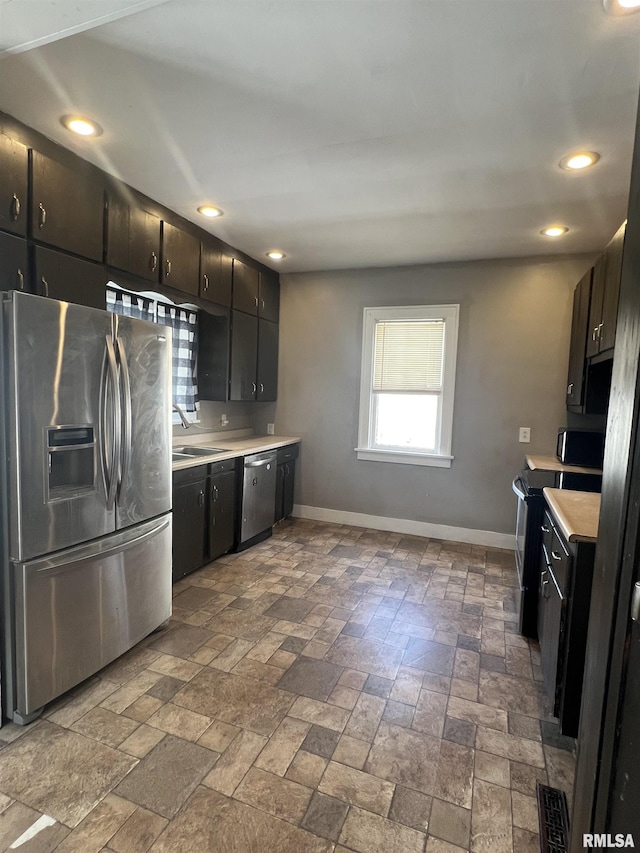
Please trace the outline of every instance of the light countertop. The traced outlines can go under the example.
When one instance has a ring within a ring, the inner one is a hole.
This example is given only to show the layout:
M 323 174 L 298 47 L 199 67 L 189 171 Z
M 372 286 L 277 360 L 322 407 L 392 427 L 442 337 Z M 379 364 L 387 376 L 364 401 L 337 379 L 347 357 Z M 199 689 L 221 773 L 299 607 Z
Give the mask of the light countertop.
M 174 446 L 213 447 L 224 450 L 206 457 L 202 455 L 183 459 L 172 463 L 172 470 L 175 471 L 215 462 L 279 448 L 300 442 L 300 437 L 267 435 L 242 437 L 223 439 L 198 435 L 196 440 L 177 440 L 174 435 Z
M 601 495 L 597 493 L 549 488 L 544 488 L 543 493 L 550 509 L 563 535 L 568 542 L 595 542 L 597 538 Z
M 556 456 L 548 455 L 525 455 L 526 466 L 531 470 L 538 470 L 556 472 L 576 473 L 597 475 L 602 474 L 602 469 L 596 468 L 563 464 Z

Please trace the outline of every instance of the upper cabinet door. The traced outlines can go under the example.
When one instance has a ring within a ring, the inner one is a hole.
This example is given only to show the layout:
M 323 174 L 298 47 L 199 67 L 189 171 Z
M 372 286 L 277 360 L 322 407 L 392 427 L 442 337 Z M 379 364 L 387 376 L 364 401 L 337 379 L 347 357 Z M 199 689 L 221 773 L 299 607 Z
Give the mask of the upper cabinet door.
M 36 292 L 40 295 L 60 300 L 105 310 L 106 306 L 106 274 L 103 266 L 53 250 L 36 247 L 34 254 L 34 270 L 36 285 Z
M 257 394 L 255 398 L 259 401 L 277 401 L 278 361 L 279 325 L 259 318 L 258 340 Z
M 600 352 L 613 348 L 615 342 L 618 306 L 622 264 L 622 258 L 625 234 L 625 229 L 623 225 L 618 231 L 607 248 L 606 253 L 606 260 L 605 277 L 602 306 L 602 312 L 599 329 L 599 348 Z
M 260 272 L 244 263 L 234 258 L 233 263 L 233 308 L 255 316 L 258 314 L 260 279 Z
M 34 239 L 96 261 L 103 261 L 103 250 L 104 192 L 102 184 L 92 179 L 82 171 L 68 168 L 36 151 L 32 151 L 32 193 L 31 234 Z
M 259 317 L 277 323 L 279 320 L 279 300 L 280 290 L 279 277 L 277 273 L 273 272 L 266 273 L 262 272 L 260 275 L 259 300 Z
M 26 236 L 27 230 L 27 190 L 28 168 L 28 149 L 23 145 L 0 133 L 0 229 L 22 236 Z
M 162 259 L 160 283 L 192 295 L 198 295 L 199 291 L 200 241 L 190 234 L 163 221 L 162 226 Z
M 586 355 L 590 357 L 598 354 L 599 350 L 598 331 L 602 310 L 605 275 L 605 256 L 601 255 L 597 260 L 593 269 L 593 281 L 590 306 L 588 328 Z
M 232 316 L 230 369 L 230 400 L 255 400 L 257 389 L 257 357 L 258 319 L 241 312 L 234 310 Z
M 0 290 L 29 290 L 28 284 L 27 255 L 27 241 L 20 237 L 0 232 Z
M 227 307 L 231 306 L 232 271 L 231 258 L 224 256 L 220 247 L 212 242 L 202 242 L 200 260 L 200 296 L 209 301 Z
M 137 205 L 134 200 L 115 190 L 108 189 L 107 232 L 105 261 L 109 265 L 128 272 L 140 278 L 154 282 L 158 280 L 160 261 L 160 219 Z
M 574 293 L 571 335 L 566 399 L 567 407 L 582 407 L 584 400 L 584 389 L 585 357 L 593 270 L 591 268 L 583 277 L 576 287 Z

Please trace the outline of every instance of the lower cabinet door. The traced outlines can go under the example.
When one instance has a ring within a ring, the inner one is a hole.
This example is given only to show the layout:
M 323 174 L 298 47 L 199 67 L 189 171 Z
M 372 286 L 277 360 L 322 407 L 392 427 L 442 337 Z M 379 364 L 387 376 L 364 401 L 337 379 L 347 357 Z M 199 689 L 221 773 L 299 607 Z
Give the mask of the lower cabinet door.
M 562 674 L 559 670 L 559 661 L 562 650 L 563 600 L 551 572 L 548 568 L 541 578 L 543 611 L 541 617 L 543 632 L 540 638 L 541 654 L 541 664 L 545 689 L 552 705 L 554 716 L 558 715 L 558 681 Z
M 234 470 L 212 475 L 210 479 L 209 547 L 208 552 L 208 558 L 212 560 L 228 552 L 234 545 L 236 493 L 236 474 Z
M 207 482 L 205 478 L 181 484 L 174 484 L 173 491 L 173 549 L 172 579 L 176 581 L 202 566 L 205 561 L 205 499 Z
M 275 510 L 274 523 L 277 523 L 285 517 L 284 508 L 284 481 L 286 473 L 285 470 L 286 464 L 277 464 L 275 503 Z
M 283 517 L 288 517 L 293 513 L 294 497 L 295 463 L 295 461 L 285 463 L 284 467 L 285 469 L 283 481 Z

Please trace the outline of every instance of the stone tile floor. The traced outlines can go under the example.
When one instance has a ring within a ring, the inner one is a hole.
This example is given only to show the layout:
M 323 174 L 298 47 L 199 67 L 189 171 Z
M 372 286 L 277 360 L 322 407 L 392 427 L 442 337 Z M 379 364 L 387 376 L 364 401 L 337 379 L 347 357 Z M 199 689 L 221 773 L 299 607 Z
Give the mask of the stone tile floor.
M 539 649 L 518 635 L 514 605 L 515 572 L 512 552 L 295 519 L 276 526 L 273 537 L 243 553 L 223 557 L 175 585 L 171 623 L 44 712 L 42 719 L 23 729 L 12 724 L 0 729 L 0 851 L 19 849 L 21 853 L 145 853 L 345 853 L 537 853 L 539 846 L 535 786 L 538 779 L 571 793 L 573 763 L 572 742 L 560 737 L 540 685 Z

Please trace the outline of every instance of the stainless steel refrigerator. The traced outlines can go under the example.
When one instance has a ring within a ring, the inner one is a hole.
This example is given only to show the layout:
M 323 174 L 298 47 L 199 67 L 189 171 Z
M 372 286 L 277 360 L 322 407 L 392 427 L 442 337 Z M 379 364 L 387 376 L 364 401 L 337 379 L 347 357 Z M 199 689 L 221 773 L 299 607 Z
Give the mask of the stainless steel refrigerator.
M 171 612 L 171 330 L 143 321 L 19 292 L 10 292 L 2 297 L 3 452 L 2 493 L 3 548 L 2 571 L 4 637 L 2 706 L 5 716 L 21 724 L 39 715 L 43 706 L 114 660 L 167 620 Z

